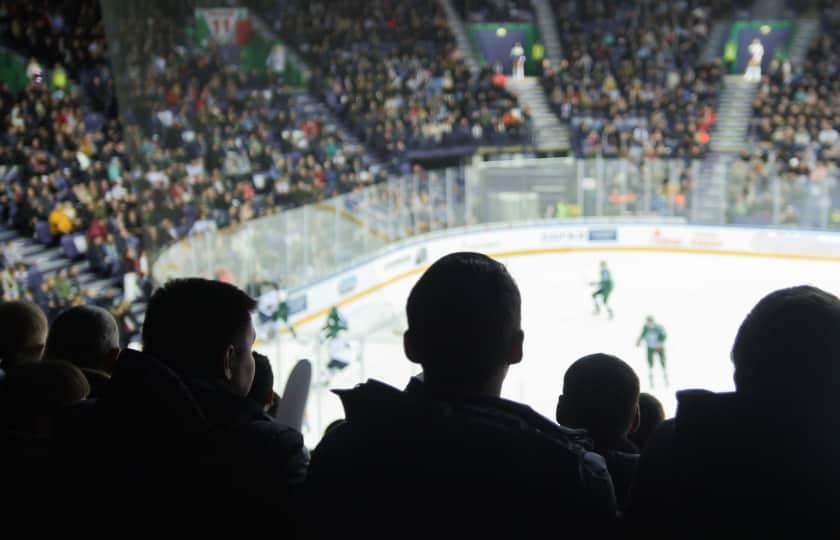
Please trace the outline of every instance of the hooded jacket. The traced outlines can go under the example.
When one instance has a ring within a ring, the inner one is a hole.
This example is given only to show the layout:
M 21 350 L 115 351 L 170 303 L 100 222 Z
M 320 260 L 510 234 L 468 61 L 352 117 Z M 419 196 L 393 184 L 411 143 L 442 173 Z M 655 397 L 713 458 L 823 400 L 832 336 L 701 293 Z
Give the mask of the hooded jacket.
M 836 537 L 840 531 L 840 518 L 834 508 L 840 494 L 840 427 L 836 407 L 818 403 L 805 404 L 781 399 L 764 399 L 733 393 L 716 393 L 694 390 L 678 392 L 678 409 L 675 419 L 667 421 L 657 430 L 642 455 L 627 514 L 628 527 L 633 538 L 797 537 L 807 530 L 811 538 Z
M 308 482 L 309 523 L 317 524 L 317 537 L 418 538 L 444 537 L 483 538 L 601 537 L 616 515 L 613 488 L 602 457 L 589 451 L 586 433 L 561 427 L 523 405 L 499 398 L 431 394 L 423 383 L 413 378 L 405 392 L 372 380 L 351 390 L 337 392 L 346 411 L 346 422 L 327 434 L 313 453 Z

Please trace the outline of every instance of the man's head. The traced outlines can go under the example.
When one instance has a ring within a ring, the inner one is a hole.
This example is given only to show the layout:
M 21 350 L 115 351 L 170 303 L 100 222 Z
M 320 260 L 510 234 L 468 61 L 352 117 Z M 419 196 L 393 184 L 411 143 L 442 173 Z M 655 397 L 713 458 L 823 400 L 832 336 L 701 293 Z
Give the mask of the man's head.
M 236 287 L 227 283 L 197 278 L 171 280 L 153 294 L 147 307 L 142 333 L 144 352 L 159 359 L 180 375 L 216 382 L 238 395 L 247 396 L 254 377 L 254 362 L 251 349 L 256 334 L 251 319 L 251 313 L 256 307 L 255 300 Z
M 798 397 L 823 397 L 837 394 L 840 389 L 840 298 L 812 286 L 799 286 L 772 292 L 759 301 L 742 323 L 736 336 L 731 355 L 735 368 L 734 380 L 738 392 L 768 396 L 793 394 Z
M 654 316 L 647 316 L 645 320 L 645 325 L 648 327 L 654 327 L 655 325 L 655 321 L 653 317 Z
M 27 301 L 0 302 L 0 368 L 6 370 L 24 364 L 37 362 L 41 359 L 47 334 L 48 324 L 45 314 L 37 304 Z
M 580 358 L 569 367 L 565 374 L 563 384 L 563 393 L 558 400 L 557 413 L 557 421 L 570 427 L 587 429 L 596 440 L 611 440 L 625 437 L 637 427 L 639 418 L 639 380 L 632 368 L 617 357 L 605 354 L 594 354 Z
M 109 311 L 99 307 L 81 305 L 66 309 L 56 317 L 50 329 L 44 353 L 45 358 L 66 360 L 81 368 L 103 371 L 109 373 L 113 370 L 116 359 L 120 351 L 119 331 L 116 321 Z
M 409 360 L 423 365 L 426 383 L 437 384 L 473 386 L 493 380 L 500 386 L 509 365 L 521 361 L 523 337 L 521 326 L 521 300 L 518 287 L 503 265 L 484 255 L 476 253 L 462 252 L 448 255 L 435 262 L 421 277 L 411 291 L 406 306 L 408 326 L 404 336 L 404 349 Z

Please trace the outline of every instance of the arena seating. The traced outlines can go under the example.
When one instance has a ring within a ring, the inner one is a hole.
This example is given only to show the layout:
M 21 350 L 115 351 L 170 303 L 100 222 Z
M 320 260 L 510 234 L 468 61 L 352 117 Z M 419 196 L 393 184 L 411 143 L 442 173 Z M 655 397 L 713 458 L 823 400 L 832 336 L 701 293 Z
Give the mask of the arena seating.
M 290 37 L 314 71 L 312 90 L 323 96 L 328 105 L 379 158 L 388 159 L 397 153 L 411 158 L 471 154 L 478 145 L 524 144 L 529 140 L 527 112 L 519 108 L 514 97 L 493 82 L 492 72 L 488 69 L 472 74 L 458 54 L 453 38 L 439 4 L 414 0 L 393 4 L 384 0 L 364 1 L 358 0 L 339 3 L 291 1 L 286 3 L 277 18 L 282 22 L 281 33 Z M 396 8 L 386 12 L 385 6 Z
M 772 212 L 768 202 L 776 189 L 785 202 L 780 210 L 782 223 L 812 227 L 826 227 L 824 204 L 836 209 L 840 200 L 840 192 L 836 181 L 840 159 L 840 118 L 835 110 L 840 97 L 840 85 L 835 74 L 840 57 L 838 53 L 840 22 L 840 9 L 825 1 L 820 9 L 820 36 L 807 52 L 804 62 L 800 65 L 774 59 L 763 77 L 753 104 L 753 116 L 750 130 L 756 146 L 751 152 L 745 152 L 741 159 L 752 164 L 741 176 L 744 181 L 730 186 L 735 211 L 742 219 L 768 223 Z M 767 181 L 771 172 L 781 178 L 781 184 L 775 187 Z M 835 227 L 840 221 L 840 216 L 832 215 L 829 223 Z
M 542 81 L 550 102 L 556 113 L 573 128 L 573 153 L 580 157 L 600 155 L 607 157 L 623 156 L 638 160 L 644 157 L 669 157 L 692 158 L 702 157 L 708 150 L 710 129 L 715 121 L 714 110 L 720 89 L 721 71 L 717 65 L 700 66 L 698 59 L 708 33 L 713 3 L 705 1 L 654 5 L 613 1 L 583 2 L 572 0 L 556 0 L 553 5 L 563 52 L 562 64 L 547 68 Z

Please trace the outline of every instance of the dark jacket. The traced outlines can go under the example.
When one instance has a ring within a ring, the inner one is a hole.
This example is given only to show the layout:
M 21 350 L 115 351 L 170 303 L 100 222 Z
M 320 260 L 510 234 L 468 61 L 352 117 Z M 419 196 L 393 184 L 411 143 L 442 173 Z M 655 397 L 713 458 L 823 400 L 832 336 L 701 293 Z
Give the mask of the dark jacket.
M 465 399 L 452 396 L 432 395 L 414 378 L 404 392 L 372 380 L 351 390 L 338 392 L 344 405 L 347 421 L 326 435 L 313 453 L 308 482 L 309 522 L 317 528 L 312 537 L 421 538 L 559 538 L 600 537 L 616 515 L 612 486 L 602 457 L 588 451 L 584 432 L 560 427 L 527 407 L 504 399 L 482 397 Z
M 244 529 L 260 527 L 260 519 L 272 519 L 275 526 L 291 527 L 283 514 L 292 510 L 291 493 L 305 474 L 306 456 L 300 434 L 266 418 L 245 399 L 193 380 L 186 384 L 175 373 L 156 359 L 127 349 L 121 354 L 103 397 L 67 411 L 56 436 L 56 450 L 65 464 L 64 484 L 68 499 L 79 503 L 78 511 L 96 511 L 106 537 L 126 535 L 126 523 L 132 524 L 131 532 L 182 529 L 195 534 L 232 526 Z
M 715 394 L 703 391 L 679 392 L 677 416 L 661 425 L 643 453 L 626 517 L 631 538 L 798 537 L 806 530 L 812 538 L 836 537 L 840 531 L 840 518 L 835 507 L 840 495 L 840 424 L 837 417 L 837 407 L 820 404 L 797 406 L 792 400 L 747 398 L 736 393 Z
M 640 457 L 639 451 L 635 444 L 625 438 L 610 440 L 594 440 L 593 450 L 603 456 L 613 483 L 618 505 L 622 509 L 626 504 L 632 483 L 635 477 Z

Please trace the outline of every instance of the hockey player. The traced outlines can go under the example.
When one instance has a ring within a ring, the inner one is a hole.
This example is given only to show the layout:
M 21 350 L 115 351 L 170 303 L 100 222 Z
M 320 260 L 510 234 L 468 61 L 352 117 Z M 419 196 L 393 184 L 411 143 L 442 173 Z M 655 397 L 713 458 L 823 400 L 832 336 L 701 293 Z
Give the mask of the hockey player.
M 658 324 L 652 316 L 648 316 L 646 320 L 641 333 L 636 343 L 637 348 L 644 340 L 647 350 L 647 361 L 649 369 L 649 378 L 650 386 L 654 387 L 654 377 L 653 373 L 654 367 L 654 356 L 658 356 L 662 371 L 666 387 L 669 385 L 666 364 L 666 356 L 664 346 L 666 338 L 666 333 L 662 325 Z
M 590 284 L 598 288 L 593 292 L 592 296 L 595 307 L 594 314 L 597 315 L 600 313 L 600 306 L 598 301 L 599 297 L 607 311 L 609 318 L 613 319 L 613 312 L 608 303 L 610 295 L 613 289 L 613 281 L 609 270 L 605 261 L 600 262 L 600 279 Z

